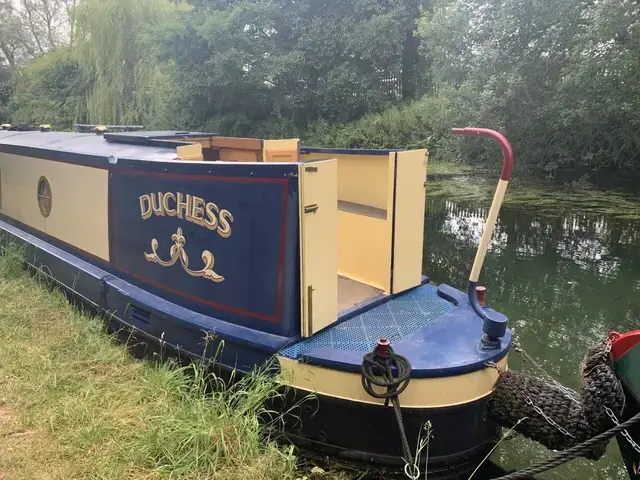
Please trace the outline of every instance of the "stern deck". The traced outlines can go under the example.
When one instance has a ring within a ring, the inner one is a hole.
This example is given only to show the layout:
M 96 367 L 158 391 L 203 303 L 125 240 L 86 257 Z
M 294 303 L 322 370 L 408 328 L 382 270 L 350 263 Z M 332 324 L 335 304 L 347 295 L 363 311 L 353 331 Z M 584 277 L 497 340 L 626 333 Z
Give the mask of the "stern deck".
M 486 351 L 480 350 L 479 341 L 482 336 L 482 321 L 475 313 L 469 304 L 464 293 L 447 285 L 437 286 L 426 284 L 393 297 L 348 319 L 327 328 L 310 337 L 288 346 L 279 352 L 280 356 L 318 366 L 359 373 L 363 355 L 372 351 L 379 338 L 388 338 L 395 352 L 408 358 L 412 365 L 412 377 L 437 377 L 463 374 L 486 368 L 487 362 L 497 362 L 505 356 L 510 342 L 510 331 L 503 339 L 502 349 Z M 502 315 L 492 310 L 495 316 Z

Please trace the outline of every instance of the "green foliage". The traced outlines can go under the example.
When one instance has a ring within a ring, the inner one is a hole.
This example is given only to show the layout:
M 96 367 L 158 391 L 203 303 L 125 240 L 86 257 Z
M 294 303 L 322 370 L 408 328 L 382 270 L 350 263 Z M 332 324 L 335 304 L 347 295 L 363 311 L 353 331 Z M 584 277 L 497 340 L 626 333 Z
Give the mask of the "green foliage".
M 89 121 L 99 123 L 122 123 L 135 124 L 147 122 L 153 114 L 157 101 L 158 78 L 162 75 L 154 57 L 155 45 L 151 34 L 173 14 L 184 8 L 168 0 L 84 0 L 77 9 L 76 15 L 77 27 L 77 58 L 85 73 L 86 77 L 92 81 L 92 88 L 87 97 L 87 114 Z
M 637 102 L 640 84 L 640 71 L 637 67 L 640 56 L 640 6 L 634 1 L 541 0 L 533 2 L 525 0 L 472 0 L 468 1 L 443 1 L 435 7 L 434 14 L 423 17 L 419 29 L 424 54 L 432 59 L 432 73 L 437 95 L 453 95 L 463 108 L 464 120 L 461 125 L 478 125 L 502 130 L 512 142 L 518 161 L 554 174 L 563 169 L 593 172 L 605 167 L 621 167 L 637 169 L 640 165 L 640 110 Z M 465 158 L 487 159 L 486 144 L 466 140 L 462 152 Z M 442 93 L 439 88 L 456 84 L 457 89 Z
M 317 2 L 313 0 L 289 1 L 240 0 L 235 2 L 219 1 L 201 2 L 173 28 L 162 32 L 160 41 L 164 48 L 164 59 L 174 62 L 174 91 L 169 101 L 173 115 L 171 123 L 191 127 L 197 126 L 220 132 L 243 134 L 254 132 L 262 122 L 281 129 L 283 125 L 300 128 L 319 118 L 334 122 L 348 121 L 397 102 L 402 96 L 402 65 L 407 34 L 411 32 L 419 12 L 415 0 L 398 0 L 390 2 L 371 0 Z
M 451 117 L 454 113 L 449 110 L 450 106 L 445 104 L 447 99 L 429 96 L 400 108 L 395 107 L 388 109 L 381 113 L 367 115 L 356 122 L 344 125 L 332 125 L 323 119 L 312 124 L 302 136 L 306 145 L 324 145 L 332 147 L 351 148 L 431 148 L 441 139 L 434 136 L 438 134 L 436 123 L 447 116 Z M 437 116 L 433 115 L 437 109 Z
M 48 124 L 57 129 L 70 129 L 75 120 L 79 122 L 85 120 L 85 96 L 88 90 L 88 83 L 83 76 L 76 61 L 70 53 L 63 51 L 54 51 L 40 57 L 28 67 L 16 82 L 15 90 L 9 107 L 12 123 L 17 124 Z
M 640 3 L 628 0 L 603 0 L 593 4 L 587 11 L 588 23 L 576 38 L 577 51 L 572 60 L 571 69 L 554 100 L 563 108 L 558 108 L 559 126 L 567 130 L 566 148 L 574 150 L 573 161 L 598 167 L 620 167 L 640 171 Z
M 508 135 L 519 163 L 547 175 L 596 176 L 616 170 L 640 170 L 640 5 L 634 0 L 506 0 L 326 0 L 190 0 L 190 5 L 170 0 L 84 0 L 74 11 L 74 51 L 51 53 L 21 72 L 14 73 L 15 90 L 9 111 L 13 121 L 44 121 L 64 126 L 82 118 L 93 123 L 138 123 L 153 128 L 177 128 L 270 138 L 300 136 L 307 144 L 358 147 L 428 147 L 438 158 L 488 165 L 499 162 L 499 151 L 487 140 L 452 137 L 450 127 L 473 125 L 497 129 Z M 0 73 L 0 115 L 11 85 Z
M 12 75 L 10 70 L 4 66 L 0 65 L 0 123 L 5 123 L 8 117 L 8 111 L 7 106 L 11 98 L 12 92 Z

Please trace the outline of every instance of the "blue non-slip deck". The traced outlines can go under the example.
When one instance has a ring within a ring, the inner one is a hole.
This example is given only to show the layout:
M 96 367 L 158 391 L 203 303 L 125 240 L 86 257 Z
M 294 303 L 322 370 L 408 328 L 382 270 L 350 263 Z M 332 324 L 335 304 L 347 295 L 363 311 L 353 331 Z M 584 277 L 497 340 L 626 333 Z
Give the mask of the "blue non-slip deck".
M 387 338 L 393 344 L 422 327 L 426 326 L 434 319 L 455 308 L 453 304 L 439 296 L 436 287 L 431 285 L 424 285 L 405 294 L 395 298 L 356 316 L 333 327 L 328 328 L 309 338 L 288 347 L 280 353 L 284 356 L 295 359 L 308 352 L 317 348 L 328 348 L 356 352 L 363 354 L 371 351 L 379 338 Z
M 309 338 L 288 346 L 279 352 L 280 356 L 319 366 L 354 372 L 359 372 L 364 354 L 372 351 L 378 338 L 388 338 L 395 352 L 408 358 L 412 365 L 412 377 L 437 377 L 463 374 L 486 368 L 487 362 L 496 362 L 506 355 L 511 336 L 510 330 L 502 340 L 502 345 L 497 350 L 483 351 L 480 347 L 480 340 L 483 334 L 482 321 L 475 313 L 469 304 L 465 294 L 455 288 L 445 285 L 437 287 L 427 284 L 391 299 L 350 319 L 324 330 Z

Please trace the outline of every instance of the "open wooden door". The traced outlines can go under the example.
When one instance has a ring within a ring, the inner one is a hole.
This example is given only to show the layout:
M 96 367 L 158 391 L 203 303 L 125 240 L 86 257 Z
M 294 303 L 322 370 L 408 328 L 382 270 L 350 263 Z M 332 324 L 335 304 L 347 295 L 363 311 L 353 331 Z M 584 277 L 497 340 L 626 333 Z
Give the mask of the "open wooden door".
M 392 293 L 396 294 L 416 286 L 420 285 L 422 277 L 426 183 L 428 152 L 424 150 L 402 151 L 396 153 L 396 177 L 395 192 L 393 258 L 392 279 Z
M 337 159 L 305 162 L 299 166 L 300 241 L 301 294 L 301 333 L 303 337 L 308 337 L 336 321 L 337 317 L 337 289 L 338 285 L 337 268 L 337 228 L 338 224 L 337 195 Z

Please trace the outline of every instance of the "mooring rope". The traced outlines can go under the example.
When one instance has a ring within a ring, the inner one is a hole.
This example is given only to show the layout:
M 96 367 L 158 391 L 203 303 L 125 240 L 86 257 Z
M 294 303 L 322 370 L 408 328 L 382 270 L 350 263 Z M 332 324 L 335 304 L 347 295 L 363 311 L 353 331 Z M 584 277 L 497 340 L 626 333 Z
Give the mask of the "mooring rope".
M 640 421 L 640 412 L 628 420 L 608 430 L 566 450 L 558 453 L 548 459 L 538 462 L 527 468 L 493 479 L 494 480 L 512 480 L 527 479 L 534 475 L 539 474 L 564 464 L 573 459 L 583 456 L 596 449 L 601 446 L 606 446 L 607 442 L 616 435 L 628 429 Z
M 418 466 L 414 464 L 413 458 L 404 427 L 399 396 L 407 387 L 410 381 L 411 365 L 407 358 L 396 354 L 386 341 L 386 344 L 376 346 L 372 352 L 364 355 L 361 370 L 363 387 L 368 394 L 374 398 L 385 399 L 385 406 L 392 402 L 394 411 L 400 434 L 405 463 L 405 473 L 409 478 L 418 479 L 420 474 Z M 386 392 L 377 392 L 373 389 L 373 385 L 386 388 Z M 394 367 L 397 373 L 394 377 Z

